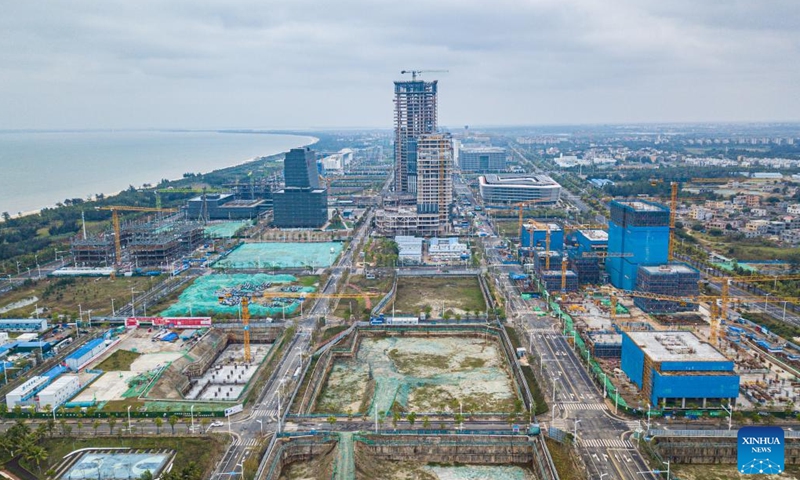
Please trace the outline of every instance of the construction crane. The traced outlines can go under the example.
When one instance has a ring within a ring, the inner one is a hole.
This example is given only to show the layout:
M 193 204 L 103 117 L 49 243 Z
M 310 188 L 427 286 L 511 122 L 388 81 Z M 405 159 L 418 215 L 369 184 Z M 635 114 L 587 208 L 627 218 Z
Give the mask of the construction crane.
M 120 211 L 133 212 L 153 212 L 174 213 L 179 210 L 173 209 L 169 209 L 145 207 L 121 206 L 108 206 L 106 207 L 97 207 L 98 210 L 106 210 L 112 212 L 112 221 L 115 239 L 115 253 L 116 257 L 115 261 L 116 265 L 121 265 L 121 241 L 120 224 L 118 212 Z
M 416 81 L 418 75 L 425 73 L 449 73 L 449 70 L 403 70 L 399 73 L 404 74 L 412 74 L 412 81 Z
M 248 295 L 237 295 L 236 298 L 238 299 L 241 310 L 241 315 L 243 327 L 244 358 L 245 362 L 249 363 L 251 359 L 250 336 L 249 322 L 250 318 L 249 304 L 252 298 Z M 231 292 L 219 297 L 220 304 L 233 296 Z
M 698 304 L 707 302 L 711 304 L 710 313 L 710 343 L 716 346 L 719 335 L 720 320 L 726 318 L 729 303 L 774 303 L 800 303 L 800 298 L 788 297 L 775 297 L 766 299 L 762 297 L 729 297 L 729 282 L 722 282 L 722 292 L 720 296 L 707 295 L 687 296 L 674 296 L 636 291 L 624 291 L 606 287 L 602 290 L 609 291 L 612 308 L 610 314 L 612 321 L 616 322 L 616 309 L 617 297 L 623 295 L 633 297 L 673 302 L 681 304 Z
M 567 266 L 568 264 L 566 255 L 562 257 L 561 274 L 561 290 L 562 292 L 566 292 L 567 275 Z
M 513 206 L 518 208 L 518 230 L 521 234 L 523 223 L 523 207 L 533 205 L 539 203 L 552 203 L 552 200 L 542 199 L 537 199 L 533 200 L 530 200 L 513 204 Z

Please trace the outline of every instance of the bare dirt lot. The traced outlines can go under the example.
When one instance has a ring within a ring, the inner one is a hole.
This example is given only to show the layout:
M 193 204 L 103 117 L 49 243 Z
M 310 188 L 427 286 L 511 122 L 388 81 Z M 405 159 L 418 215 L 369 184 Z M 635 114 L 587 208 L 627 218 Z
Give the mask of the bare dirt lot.
M 426 306 L 430 309 L 431 315 L 435 318 L 442 318 L 442 312 L 449 312 L 450 316 L 460 315 L 462 316 L 473 315 L 477 312 L 485 312 L 487 307 L 481 291 L 477 277 L 402 277 L 398 279 L 397 293 L 394 307 L 397 314 L 398 313 L 415 315 L 426 310 Z

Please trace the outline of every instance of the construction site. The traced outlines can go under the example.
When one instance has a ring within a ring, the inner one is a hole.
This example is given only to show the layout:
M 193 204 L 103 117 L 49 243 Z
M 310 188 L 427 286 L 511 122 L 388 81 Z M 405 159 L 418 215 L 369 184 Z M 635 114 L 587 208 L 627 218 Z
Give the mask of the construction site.
M 204 229 L 202 223 L 187 221 L 180 215 L 160 216 L 121 222 L 118 216 L 118 211 L 152 212 L 174 212 L 174 210 L 166 210 L 132 207 L 108 207 L 113 213 L 113 230 L 94 236 L 81 235 L 72 240 L 70 249 L 77 266 L 108 266 L 125 263 L 135 267 L 161 267 L 166 269 L 169 264 L 189 254 L 202 244 L 204 239 Z

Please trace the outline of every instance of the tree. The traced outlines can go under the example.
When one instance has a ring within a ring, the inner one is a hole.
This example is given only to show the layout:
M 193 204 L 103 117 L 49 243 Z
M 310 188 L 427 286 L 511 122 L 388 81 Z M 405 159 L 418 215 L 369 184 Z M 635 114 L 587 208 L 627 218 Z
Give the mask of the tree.
M 163 423 L 163 422 L 162 418 L 158 417 L 156 417 L 154 421 L 155 425 L 157 429 L 157 434 L 160 434 L 160 428 L 162 427 Z
M 46 423 L 46 428 L 49 436 L 51 437 L 53 436 L 53 432 L 55 428 L 55 420 L 49 417 Z
M 175 415 L 173 415 L 168 418 L 168 422 L 172 430 L 172 435 L 174 435 L 175 431 L 175 426 L 178 422 L 178 417 Z
M 26 461 L 32 461 L 36 463 L 38 469 L 41 473 L 41 462 L 46 461 L 48 457 L 48 453 L 43 447 L 37 446 L 33 446 L 25 452 L 24 457 Z
M 117 422 L 117 421 L 116 417 L 110 416 L 112 417 L 108 417 L 107 423 L 108 423 L 110 431 L 110 434 L 114 435 L 113 434 L 114 429 Z
M 206 432 L 210 423 L 210 419 L 206 417 L 202 417 L 200 421 L 202 432 Z
M 78 432 L 79 437 L 81 434 L 82 429 L 83 425 L 82 421 L 79 420 L 76 424 L 76 425 Z
M 146 470 L 143 474 L 138 477 L 138 480 L 154 480 L 154 478 L 150 470 Z
M 101 422 L 99 419 L 95 419 L 92 423 L 92 427 L 94 430 L 94 435 L 97 436 L 97 432 L 101 424 Z
M 10 221 L 11 217 L 10 213 L 6 211 L 2 213 L 2 217 L 4 221 L 5 222 L 6 222 Z
M 336 417 L 332 415 L 327 418 L 327 422 L 331 425 L 331 429 L 333 426 L 336 422 Z
M 397 427 L 397 424 L 401 417 L 400 412 L 399 412 L 395 410 L 395 411 L 392 412 L 392 420 L 393 426 L 396 430 Z
M 424 418 L 423 416 L 423 421 L 422 425 L 424 429 L 428 429 L 430 426 L 430 422 L 428 417 L 426 415 Z
M 413 430 L 413 428 L 416 418 L 416 413 L 412 411 L 406 417 L 409 423 Z

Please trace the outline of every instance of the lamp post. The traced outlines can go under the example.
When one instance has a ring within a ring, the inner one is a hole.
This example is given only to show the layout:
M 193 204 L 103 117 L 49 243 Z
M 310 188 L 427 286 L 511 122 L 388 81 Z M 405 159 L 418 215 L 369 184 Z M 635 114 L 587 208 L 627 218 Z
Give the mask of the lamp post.
M 111 301 L 112 317 L 114 317 L 116 316 L 114 304 L 114 298 L 112 298 Z
M 607 386 L 606 388 L 607 380 L 607 375 L 604 371 L 603 376 L 604 374 L 603 381 L 603 398 L 605 399 L 607 396 Z
M 767 312 L 767 306 L 768 298 L 771 294 L 771 292 L 768 292 L 765 296 L 764 311 Z
M 127 408 L 128 426 L 128 433 L 130 433 L 131 423 L 131 419 L 130 415 L 131 405 L 128 405 Z
M 784 301 L 783 304 L 783 315 L 782 319 L 784 323 L 786 319 L 786 313 L 787 301 Z
M 552 401 L 553 405 L 555 405 L 556 395 L 556 382 L 555 382 L 558 377 L 554 375 L 555 376 L 552 376 L 553 391 L 552 394 Z
M 575 419 L 574 424 L 574 431 L 573 438 L 576 443 L 577 441 L 577 425 L 582 421 L 579 419 Z
M 647 423 L 647 429 L 648 433 L 650 429 L 651 409 L 651 405 L 649 404 L 648 404 Z
M 261 419 L 256 419 L 260 426 L 260 432 L 263 436 L 263 423 Z
M 191 429 L 194 434 L 195 429 L 194 428 L 194 423 L 193 410 L 195 406 L 196 405 L 191 405 L 190 409 L 191 425 Z
M 732 426 L 732 414 L 733 408 L 731 403 L 729 401 L 729 404 L 726 409 L 726 405 L 721 405 L 721 406 L 725 412 L 726 411 L 729 415 L 728 430 L 731 430 Z

